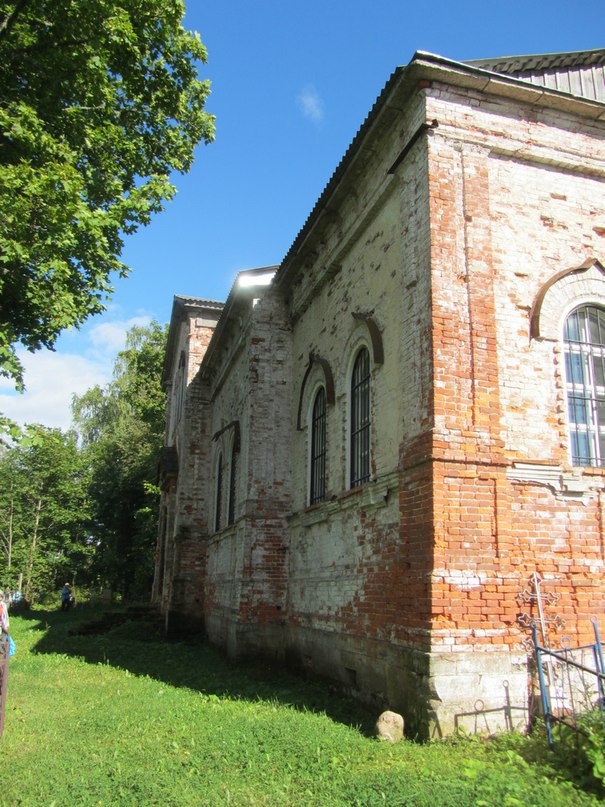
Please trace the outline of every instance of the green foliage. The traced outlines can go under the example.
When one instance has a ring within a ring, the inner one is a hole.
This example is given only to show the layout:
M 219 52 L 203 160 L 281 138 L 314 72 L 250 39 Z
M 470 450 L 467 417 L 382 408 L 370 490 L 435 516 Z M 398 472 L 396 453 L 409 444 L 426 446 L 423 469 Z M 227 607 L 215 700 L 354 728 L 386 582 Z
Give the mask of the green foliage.
M 563 768 L 573 773 L 574 777 L 585 786 L 590 788 L 605 798 L 605 715 L 599 709 L 595 710 L 582 716 L 578 722 L 577 731 L 563 724 L 555 730 L 555 756 L 559 765 Z
M 189 170 L 196 144 L 213 139 L 214 119 L 203 110 L 210 85 L 198 79 L 197 66 L 207 55 L 198 35 L 182 28 L 183 0 L 25 0 L 0 4 L 0 285 L 0 372 L 22 386 L 22 369 L 15 352 L 17 342 L 31 350 L 53 346 L 59 332 L 104 309 L 113 272 L 123 275 L 129 270 L 120 260 L 123 234 L 131 233 L 149 220 L 175 192 L 168 175 Z
M 14 588 L 21 576 L 25 595 L 28 600 L 34 599 L 39 592 L 55 588 L 60 581 L 71 579 L 88 565 L 92 552 L 88 529 L 87 471 L 81 460 L 74 432 L 65 434 L 56 429 L 48 429 L 41 426 L 26 427 L 22 441 L 4 449 L 0 455 L 0 549 L 4 562 L 4 576 L 0 583 Z
M 74 804 L 255 805 L 401 805 L 466 807 L 472 805 L 543 805 L 547 807 L 598 804 L 597 800 L 570 782 L 555 778 L 547 762 L 525 760 L 533 738 L 516 738 L 514 746 L 502 741 L 458 740 L 421 745 L 405 741 L 395 746 L 372 739 L 369 728 L 375 718 L 358 703 L 342 699 L 315 683 L 261 666 L 234 667 L 205 645 L 138 641 L 135 631 L 119 629 L 102 636 L 69 635 L 86 611 L 37 612 L 12 620 L 18 653 L 11 661 L 6 724 L 2 744 L 3 764 L 7 772 L 0 798 L 3 804 Z M 141 626 L 140 637 L 148 639 L 148 631 Z
M 166 329 L 153 322 L 148 328 L 134 328 L 129 333 L 126 349 L 117 356 L 112 382 L 104 388 L 95 387 L 73 402 L 74 419 L 81 438 L 84 458 L 90 469 L 90 498 L 93 510 L 92 530 L 96 548 L 91 581 L 118 591 L 126 597 L 149 592 L 153 571 L 153 554 L 157 532 L 159 491 L 155 484 L 165 425 L 165 398 L 161 385 L 161 373 L 166 341 Z

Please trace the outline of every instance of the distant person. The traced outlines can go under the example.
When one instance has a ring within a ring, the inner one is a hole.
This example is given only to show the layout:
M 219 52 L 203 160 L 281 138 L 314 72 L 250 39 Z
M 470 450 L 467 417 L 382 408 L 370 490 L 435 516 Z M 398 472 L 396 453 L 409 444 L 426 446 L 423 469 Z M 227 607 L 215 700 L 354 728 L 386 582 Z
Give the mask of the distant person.
M 9 631 L 9 621 L 8 608 L 4 600 L 4 595 L 0 590 L 0 622 L 2 634 L 8 635 Z
M 69 610 L 72 602 L 72 598 L 70 586 L 68 583 L 65 583 L 61 591 L 61 610 L 65 611 Z

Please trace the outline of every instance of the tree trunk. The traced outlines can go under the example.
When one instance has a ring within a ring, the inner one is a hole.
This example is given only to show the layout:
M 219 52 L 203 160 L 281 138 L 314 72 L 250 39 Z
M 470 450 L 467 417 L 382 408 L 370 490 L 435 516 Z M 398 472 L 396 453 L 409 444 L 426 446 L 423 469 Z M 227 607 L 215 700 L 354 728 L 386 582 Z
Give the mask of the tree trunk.
M 4 550 L 6 554 L 6 561 L 7 571 L 11 571 L 12 559 L 13 525 L 14 517 L 14 504 L 13 487 L 11 484 L 11 494 L 8 518 L 7 532 L 1 531 L 0 538 L 1 541 L 4 546 Z
M 31 601 L 31 585 L 33 569 L 37 546 L 38 534 L 42 504 L 42 499 L 38 499 L 35 508 L 35 513 L 34 524 L 31 541 L 28 561 L 26 573 L 25 594 L 25 598 L 27 601 Z
M 14 498 L 13 494 L 14 488 L 11 484 L 11 494 L 10 509 L 8 529 L 8 535 L 7 540 L 8 544 L 7 549 L 7 570 L 11 571 L 12 555 L 13 524 L 14 514 Z

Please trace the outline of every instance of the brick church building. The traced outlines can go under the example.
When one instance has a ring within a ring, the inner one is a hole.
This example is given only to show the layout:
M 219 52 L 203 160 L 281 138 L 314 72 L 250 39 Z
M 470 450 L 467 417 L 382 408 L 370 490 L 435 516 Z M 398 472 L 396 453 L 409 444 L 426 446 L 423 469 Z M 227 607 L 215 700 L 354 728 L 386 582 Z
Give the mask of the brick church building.
M 557 598 L 557 620 L 575 645 L 591 638 L 591 615 L 603 615 L 605 529 L 605 50 L 458 62 L 422 51 L 393 73 L 280 265 L 239 273 L 225 304 L 196 297 L 175 297 L 164 374 L 168 403 L 166 439 L 161 469 L 162 505 L 153 596 L 171 632 L 200 631 L 235 658 L 264 654 L 340 682 L 354 692 L 403 713 L 410 731 L 433 737 L 462 726 L 492 729 L 526 723 L 532 682 L 522 613 L 535 607 L 520 598 L 534 574 Z

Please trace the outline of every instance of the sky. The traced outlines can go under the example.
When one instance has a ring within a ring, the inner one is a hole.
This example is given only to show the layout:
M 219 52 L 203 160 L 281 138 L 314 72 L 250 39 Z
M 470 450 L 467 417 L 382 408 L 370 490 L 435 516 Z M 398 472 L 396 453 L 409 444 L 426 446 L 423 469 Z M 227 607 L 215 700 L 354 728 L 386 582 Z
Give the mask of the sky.
M 26 393 L 17 395 L 8 381 L 0 378 L 0 411 L 22 424 L 36 422 L 52 427 L 69 428 L 71 396 L 109 382 L 116 354 L 123 346 L 128 328 L 152 321 L 168 322 L 175 293 L 224 301 L 240 270 L 278 264 L 286 253 L 394 68 L 408 63 L 418 49 L 459 61 L 508 55 L 575 51 L 605 47 L 603 28 L 603 0 L 506 0 L 427 0 L 423 3 L 389 0 L 186 0 L 185 27 L 199 32 L 209 55 L 199 74 L 213 85 L 206 109 L 216 117 L 216 139 L 211 145 L 198 147 L 193 168 L 187 175 L 174 175 L 177 196 L 148 226 L 126 239 L 123 260 L 132 268 L 128 278 L 114 280 L 115 291 L 106 312 L 60 337 L 54 352 L 20 353 L 25 369 Z

